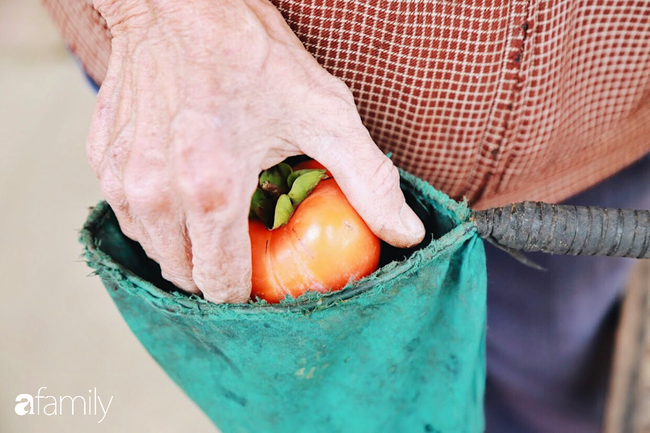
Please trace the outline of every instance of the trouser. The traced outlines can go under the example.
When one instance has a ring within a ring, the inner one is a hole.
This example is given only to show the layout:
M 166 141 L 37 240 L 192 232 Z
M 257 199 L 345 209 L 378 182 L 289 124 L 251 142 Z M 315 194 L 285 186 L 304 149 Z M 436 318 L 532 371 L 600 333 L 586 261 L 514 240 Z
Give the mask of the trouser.
M 540 432 L 569 433 L 596 432 L 601 429 L 613 349 L 613 339 L 618 321 L 618 313 L 624 289 L 636 261 L 632 259 L 601 257 L 578 257 L 531 254 L 527 256 L 548 270 L 543 272 L 527 267 L 501 251 L 486 243 L 488 274 L 487 385 L 485 405 L 488 433 Z M 569 204 L 624 208 L 650 209 L 650 154 L 622 172 L 565 202 Z

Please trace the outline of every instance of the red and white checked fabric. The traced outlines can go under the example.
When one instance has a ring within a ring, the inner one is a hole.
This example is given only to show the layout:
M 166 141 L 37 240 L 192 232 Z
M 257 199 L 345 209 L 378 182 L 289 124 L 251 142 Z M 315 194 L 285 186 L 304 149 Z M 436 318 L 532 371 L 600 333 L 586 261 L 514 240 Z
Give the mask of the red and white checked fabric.
M 272 0 L 305 46 L 328 71 L 345 81 L 352 90 L 365 125 L 382 151 L 392 152 L 395 163 L 422 178 L 453 197 L 467 197 L 476 209 L 523 200 L 560 201 L 606 178 L 650 152 L 650 1 L 622 0 Z M 63 32 L 63 38 L 98 84 L 104 78 L 110 54 L 110 33 L 89 0 L 43 0 Z

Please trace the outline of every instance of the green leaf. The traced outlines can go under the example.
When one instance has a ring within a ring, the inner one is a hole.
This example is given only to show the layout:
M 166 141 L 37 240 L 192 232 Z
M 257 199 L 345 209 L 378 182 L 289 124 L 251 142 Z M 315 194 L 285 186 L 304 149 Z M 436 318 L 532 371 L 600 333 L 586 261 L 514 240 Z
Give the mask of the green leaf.
M 282 194 L 278 199 L 275 210 L 274 222 L 272 228 L 275 229 L 283 226 L 288 223 L 290 218 L 294 211 L 294 207 L 290 198 L 286 194 Z
M 263 206 L 263 204 L 266 199 L 264 192 L 260 188 L 256 188 L 256 189 L 252 196 L 251 201 L 249 217 L 259 217 L 260 210 Z
M 317 171 L 317 172 L 326 173 L 326 169 L 301 169 L 303 170 L 298 170 L 290 174 L 287 179 L 288 187 L 291 189 L 296 179 L 300 176 L 307 173 Z
M 287 182 L 287 179 L 292 172 L 291 167 L 285 163 L 281 163 L 275 166 L 274 166 L 267 170 L 263 171 L 260 177 L 260 187 L 265 191 L 270 193 L 271 195 L 276 196 L 287 193 L 289 189 Z
M 296 206 L 306 199 L 318 184 L 323 177 L 324 179 L 326 170 L 319 169 L 317 170 L 303 170 L 306 172 L 301 174 L 293 181 L 288 195 L 292 202 Z
M 276 166 L 280 172 L 282 176 L 282 178 L 286 181 L 293 171 L 291 166 L 285 163 L 281 163 Z

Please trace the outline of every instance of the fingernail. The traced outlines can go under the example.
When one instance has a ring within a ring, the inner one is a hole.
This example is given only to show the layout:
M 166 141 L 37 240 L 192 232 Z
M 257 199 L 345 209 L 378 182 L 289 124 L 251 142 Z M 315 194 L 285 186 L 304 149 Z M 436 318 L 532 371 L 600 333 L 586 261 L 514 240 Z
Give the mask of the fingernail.
M 400 212 L 401 220 L 403 225 L 408 233 L 412 238 L 418 242 L 424 238 L 425 234 L 425 228 L 422 222 L 412 209 L 405 203 L 402 208 Z

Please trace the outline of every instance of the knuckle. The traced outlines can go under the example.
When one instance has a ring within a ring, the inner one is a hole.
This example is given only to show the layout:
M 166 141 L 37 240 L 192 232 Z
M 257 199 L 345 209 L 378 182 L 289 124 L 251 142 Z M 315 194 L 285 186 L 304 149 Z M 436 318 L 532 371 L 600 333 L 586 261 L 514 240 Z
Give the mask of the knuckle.
M 336 84 L 334 86 L 334 96 L 339 100 L 347 107 L 356 110 L 356 105 L 353 93 L 349 88 L 343 81 L 337 79 L 335 80 Z
M 144 235 L 143 237 L 141 233 L 136 235 L 133 239 L 140 243 L 147 256 L 154 261 L 158 263 L 160 262 L 160 257 L 156 250 L 151 246 L 151 242 Z
M 140 243 L 147 256 L 155 260 L 156 258 L 148 242 L 148 238 L 145 234 L 139 221 L 135 220 L 127 213 L 115 212 L 120 228 L 123 234 L 130 239 Z
M 158 174 L 147 172 L 141 172 L 136 170 L 132 170 L 124 173 L 123 181 L 124 195 L 127 202 L 136 212 L 143 212 L 159 210 L 169 202 L 165 191 L 164 184 Z
M 124 214 L 128 213 L 128 205 L 125 196 L 122 183 L 110 167 L 106 166 L 99 175 L 100 179 L 100 185 L 103 194 L 106 200 L 111 206 L 116 213 Z
M 180 191 L 184 198 L 188 208 L 203 214 L 215 212 L 222 212 L 229 208 L 233 201 L 230 198 L 236 194 L 234 182 L 231 176 L 224 176 L 224 172 L 217 175 L 208 174 L 204 171 L 189 171 L 178 177 L 178 184 Z
M 195 293 L 199 292 L 191 276 L 191 270 L 189 273 L 182 270 L 176 269 L 165 269 L 161 269 L 161 274 L 164 279 L 171 282 L 178 287 L 188 292 Z
M 340 97 L 348 100 L 353 98 L 352 90 L 346 85 L 344 81 L 336 77 L 332 77 L 328 84 L 330 86 L 332 93 L 333 93 Z
M 103 193 L 108 202 L 117 201 L 123 200 L 124 196 L 121 183 L 110 169 L 104 169 L 100 174 L 100 185 Z
M 389 158 L 385 158 L 377 167 L 372 177 L 374 186 L 373 191 L 376 197 L 383 198 L 392 198 L 396 190 L 399 189 L 400 179 L 399 171 Z
M 147 256 L 151 258 L 153 256 L 148 252 L 148 248 L 145 247 L 145 241 L 141 235 L 141 231 L 131 222 L 122 222 L 123 219 L 118 218 L 120 228 L 124 235 L 129 238 L 140 243 L 147 253 Z
M 327 105 L 336 109 L 354 108 L 356 110 L 355 100 L 352 92 L 348 86 L 340 79 L 332 76 L 324 70 L 323 72 L 326 76 L 316 80 L 313 85 L 311 95 L 318 97 L 319 96 L 327 101 Z

